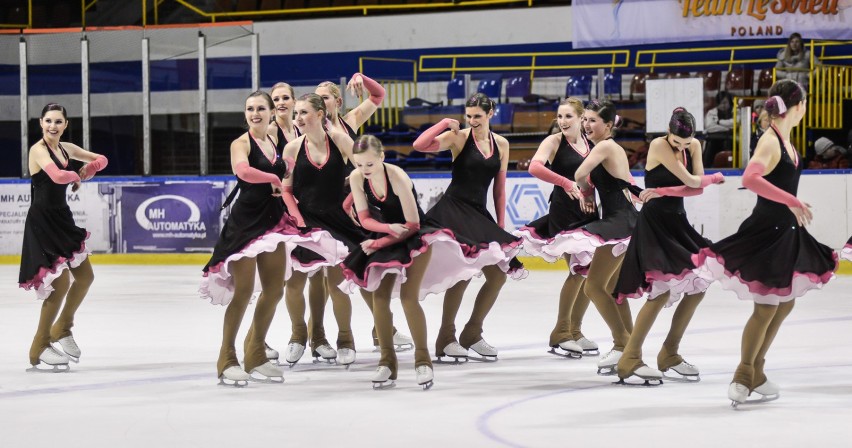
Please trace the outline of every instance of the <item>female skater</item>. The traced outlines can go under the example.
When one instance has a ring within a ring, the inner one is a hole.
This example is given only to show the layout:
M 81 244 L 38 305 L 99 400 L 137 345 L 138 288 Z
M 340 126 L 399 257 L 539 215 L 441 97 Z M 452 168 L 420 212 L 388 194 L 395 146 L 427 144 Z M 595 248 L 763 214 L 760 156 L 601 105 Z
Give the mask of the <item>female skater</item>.
M 413 184 L 404 171 L 396 166 L 384 164 L 384 152 L 380 141 L 372 136 L 362 136 L 355 143 L 353 158 L 356 168 L 350 177 L 355 205 L 360 221 L 365 228 L 374 233 L 343 261 L 346 283 L 354 283 L 372 294 L 374 320 L 381 348 L 381 360 L 372 380 L 376 388 L 385 387 L 397 377 L 397 363 L 393 340 L 393 329 L 390 302 L 392 295 L 400 297 L 415 345 L 415 366 L 417 383 L 427 389 L 432 385 L 433 376 L 432 365 L 427 346 L 426 321 L 418 300 L 430 293 L 439 293 L 461 280 L 469 279 L 481 269 L 481 257 L 471 255 L 473 242 L 466 244 L 458 242 L 450 230 L 433 227 L 425 223 L 424 215 L 417 202 Z M 378 215 L 383 222 L 373 219 L 373 214 Z M 436 264 L 428 262 L 434 254 Z
M 583 102 L 575 98 L 567 98 L 558 106 L 556 122 L 558 133 L 547 137 L 540 145 L 529 167 L 529 173 L 537 178 L 555 185 L 550 198 L 550 213 L 517 230 L 515 234 L 524 238 L 524 250 L 531 255 L 538 256 L 549 262 L 554 262 L 563 257 L 568 263 L 571 257 L 565 253 L 565 249 L 574 239 L 566 232 L 599 219 L 593 210 L 586 211 L 581 209 L 581 196 L 574 180 L 574 173 L 591 150 L 582 128 Z M 584 276 L 569 272 L 560 294 L 557 323 L 550 335 L 549 345 L 552 353 L 570 357 L 578 357 L 584 353 L 595 353 L 598 349 L 598 345 L 584 337 L 580 330 L 581 322 L 590 302 L 582 289 Z M 550 163 L 549 170 L 544 164 Z
M 632 182 L 626 154 L 623 148 L 612 140 L 613 129 L 619 125 L 620 121 L 613 104 L 608 101 L 594 100 L 588 104 L 584 112 L 584 126 L 587 137 L 594 143 L 594 148 L 575 172 L 575 178 L 588 208 L 593 206 L 595 189 L 600 197 L 602 214 L 600 219 L 568 232 L 575 240 L 566 252 L 572 255 L 570 263 L 572 271 L 588 273 L 583 289 L 603 317 L 613 336 L 614 348 L 600 357 L 597 373 L 612 374 L 632 330 L 632 318 L 628 304 L 617 305 L 610 295 L 615 283 L 620 266 L 638 215 L 628 190 Z
M 477 93 L 466 102 L 465 114 L 469 129 L 460 130 L 458 121 L 446 118 L 423 133 L 414 143 L 414 150 L 429 152 L 451 149 L 453 156 L 451 183 L 442 198 L 427 214 L 428 218 L 475 242 L 481 249 L 501 248 L 504 254 L 499 261 L 482 269 L 486 279 L 476 298 L 471 316 L 457 341 L 455 334 L 455 319 L 469 281 L 462 281 L 447 290 L 444 300 L 442 323 L 436 342 L 436 354 L 440 360 L 445 355 L 455 359 L 467 359 L 470 348 L 483 360 L 496 360 L 498 351 L 482 338 L 484 320 L 496 301 L 509 272 L 515 279 L 527 276 L 521 263 L 514 257 L 519 251 L 520 239 L 503 230 L 505 211 L 505 182 L 509 156 L 509 144 L 506 139 L 490 131 L 489 122 L 494 113 L 494 102 L 483 94 Z M 486 208 L 486 191 L 492 182 L 495 208 L 497 216 L 496 223 Z M 442 133 L 448 126 L 452 131 Z
M 302 244 L 311 250 L 336 260 L 336 246 L 328 243 L 330 236 L 317 230 L 300 231 L 291 217 L 285 213 L 281 195 L 281 178 L 286 177 L 293 162 L 287 162 L 278 155 L 274 137 L 267 134 L 274 106 L 268 94 L 257 90 L 246 99 L 244 114 L 250 130 L 232 142 L 230 150 L 233 170 L 237 176 L 240 193 L 223 228 L 210 260 L 204 268 L 205 275 L 200 290 L 201 296 L 216 304 L 227 305 L 224 321 L 223 337 L 217 368 L 221 384 L 244 386 L 250 378 L 271 381 L 283 381 L 282 371 L 267 360 L 264 341 L 278 302 L 283 294 L 284 282 L 289 275 L 286 257 L 296 244 Z M 236 355 L 235 344 L 236 335 L 254 289 L 255 275 L 259 276 L 262 290 L 256 308 L 252 325 L 245 341 L 245 370 L 241 369 Z
M 296 103 L 296 123 L 304 134 L 284 146 L 284 156 L 296 159 L 292 177 L 284 180 L 284 200 L 288 209 L 300 226 L 317 227 L 328 231 L 334 239 L 341 260 L 367 237 L 362 229 L 356 225 L 342 209 L 344 170 L 345 161 L 351 157 L 352 140 L 347 134 L 334 129 L 326 130 L 325 123 L 327 111 L 321 97 L 315 94 L 305 94 Z M 311 333 L 312 356 L 331 362 L 336 359 L 339 364 L 348 365 L 354 362 L 356 355 L 354 341 L 351 330 L 351 304 L 347 295 L 336 287 L 343 279 L 341 269 L 335 265 L 327 268 L 335 310 L 339 311 L 338 318 L 339 334 L 337 342 L 339 353 L 331 348 L 320 325 L 322 321 L 325 300 L 308 300 L 314 324 Z M 294 252 L 294 274 L 287 287 L 287 303 L 294 329 L 307 327 L 304 321 L 304 299 L 303 290 L 309 274 L 316 266 L 316 256 L 306 251 Z M 291 339 L 287 349 L 286 360 L 292 365 L 299 361 L 304 351 L 306 340 Z M 306 329 L 302 337 L 307 337 Z
M 29 149 L 28 167 L 31 176 L 31 203 L 25 223 L 19 278 L 19 286 L 27 290 L 35 289 L 38 299 L 43 300 L 38 326 L 29 353 L 31 371 L 42 371 L 41 362 L 46 365 L 45 371 L 59 372 L 69 370 L 68 361 L 78 362 L 82 353 L 72 334 L 75 314 L 86 295 L 94 277 L 85 242 L 90 235 L 85 229 L 77 227 L 66 201 L 67 184 L 73 184 L 72 190 L 76 192 L 82 180 L 88 180 L 108 165 L 106 157 L 88 151 L 72 143 L 61 143 L 60 139 L 68 124 L 65 107 L 51 102 L 43 108 L 39 122 L 44 137 Z M 87 162 L 77 174 L 71 167 L 71 159 Z M 51 342 L 58 342 L 64 354 L 53 347 Z
M 834 251 L 816 241 L 805 229 L 812 219 L 810 207 L 795 196 L 803 164 L 790 141 L 790 132 L 802 119 L 806 110 L 806 93 L 800 84 L 791 80 L 781 80 L 772 85 L 765 108 L 772 118 L 771 130 L 762 135 L 743 175 L 743 186 L 758 194 L 757 202 L 750 217 L 743 222 L 736 233 L 700 251 L 693 259 L 698 266 L 708 270 L 727 289 L 734 291 L 740 299 L 754 301 L 754 310 L 743 330 L 741 360 L 727 392 L 733 407 L 745 402 L 751 392 L 756 392 L 766 399 L 778 397 L 780 388 L 766 377 L 764 371 L 765 357 L 783 321 L 792 310 L 796 299 L 811 289 L 820 288 L 833 277 L 838 265 L 837 255 Z
M 700 142 L 694 138 L 695 118 L 683 108 L 676 108 L 672 114 L 667 135 L 653 140 L 650 145 L 645 172 L 645 190 L 639 194 L 644 203 L 622 265 L 613 295 L 621 303 L 626 297 L 639 298 L 648 293 L 648 299 L 637 316 L 634 327 L 616 370 L 621 381 L 634 375 L 646 381 L 661 382 L 663 373 L 671 369 L 677 374 L 676 378 L 698 381 L 699 369 L 685 361 L 678 353 L 679 344 L 686 328 L 712 279 L 695 269 L 690 257 L 709 244 L 688 222 L 682 197 L 701 194 L 705 186 L 725 181 L 721 173 L 704 175 Z M 682 299 L 673 316 L 671 329 L 657 358 L 658 370 L 646 366 L 642 361 L 642 345 L 660 310 Z

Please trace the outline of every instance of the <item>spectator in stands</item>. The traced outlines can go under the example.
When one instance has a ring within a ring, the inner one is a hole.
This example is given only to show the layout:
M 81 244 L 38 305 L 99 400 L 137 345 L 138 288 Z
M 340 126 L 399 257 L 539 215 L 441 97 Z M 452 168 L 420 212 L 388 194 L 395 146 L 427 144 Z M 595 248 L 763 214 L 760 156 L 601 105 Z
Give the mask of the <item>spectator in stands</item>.
M 777 55 L 776 72 L 776 78 L 782 79 L 784 78 L 791 79 L 798 82 L 806 89 L 808 84 L 808 77 L 810 66 L 810 54 L 809 50 L 805 49 L 802 40 L 802 36 L 798 33 L 794 33 L 790 35 L 786 48 L 780 49 Z
M 849 152 L 845 147 L 836 144 L 831 140 L 825 137 L 821 137 L 814 143 L 814 147 L 816 155 L 814 159 L 808 164 L 808 168 L 813 169 L 844 169 L 850 167 Z
M 750 157 L 752 156 L 755 148 L 759 139 L 763 134 L 769 128 L 771 124 L 771 120 L 767 111 L 761 110 L 756 122 L 751 138 L 750 147 Z
M 720 91 L 716 97 L 716 106 L 707 112 L 704 121 L 706 138 L 706 142 L 703 154 L 704 167 L 713 167 L 714 158 L 719 152 L 732 150 L 733 108 L 733 98 L 731 94 L 725 91 Z

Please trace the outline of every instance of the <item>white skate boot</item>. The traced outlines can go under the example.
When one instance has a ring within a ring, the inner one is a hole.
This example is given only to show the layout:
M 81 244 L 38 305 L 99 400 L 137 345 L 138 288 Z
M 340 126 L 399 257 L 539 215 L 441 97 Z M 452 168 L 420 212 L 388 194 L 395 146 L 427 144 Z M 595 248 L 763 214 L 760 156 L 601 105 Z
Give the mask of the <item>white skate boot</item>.
M 393 333 L 393 342 L 396 351 L 403 351 L 410 350 L 414 348 L 413 339 L 409 336 L 406 335 L 399 332 Z
M 305 345 L 296 342 L 292 342 L 288 344 L 285 355 L 285 360 L 289 365 L 290 369 L 291 368 L 296 365 L 302 357 L 304 353 L 305 349 Z
M 767 379 L 764 383 L 754 388 L 752 392 L 761 395 L 760 399 L 753 401 L 758 402 L 772 401 L 778 399 L 780 396 L 780 387 L 776 384 Z
M 619 361 L 623 353 L 622 351 L 612 350 L 611 351 L 601 356 L 597 364 L 598 369 L 597 372 L 600 375 L 606 376 L 613 375 L 617 373 L 616 368 Z
M 346 367 L 347 371 L 349 369 L 350 365 L 354 363 L 356 359 L 356 351 L 352 349 L 346 348 L 342 348 L 338 351 L 337 358 L 337 363 Z
M 39 356 L 39 363 L 26 370 L 29 372 L 48 373 L 57 373 L 68 372 L 70 369 L 69 364 L 69 358 L 64 355 L 51 346 L 44 349 Z M 45 363 L 45 367 L 41 365 Z
M 267 383 L 284 383 L 283 372 L 280 368 L 268 361 L 267 362 L 254 368 L 250 373 L 250 379 L 251 381 Z
M 497 349 L 489 344 L 483 339 L 480 339 L 480 340 L 472 345 L 468 348 L 478 355 L 478 357 L 472 357 L 469 359 L 485 362 L 496 362 L 498 353 Z
M 745 403 L 749 394 L 748 388 L 744 385 L 737 383 L 730 383 L 728 391 L 728 397 L 731 401 L 731 405 L 735 410 L 739 404 Z
M 415 369 L 416 373 L 416 380 L 418 384 L 423 387 L 423 390 L 429 390 L 433 385 L 434 374 L 433 370 L 430 366 L 426 365 L 421 365 Z
M 395 387 L 395 381 L 390 379 L 392 373 L 390 368 L 386 366 L 379 366 L 374 373 L 372 377 L 373 389 L 376 390 L 380 390 L 387 389 Z
M 251 378 L 250 375 L 238 366 L 231 366 L 224 370 L 222 374 L 219 378 L 219 385 L 237 387 L 243 387 L 247 386 L 248 382 Z
M 699 370 L 697 367 L 685 361 L 684 361 L 679 364 L 668 369 L 663 372 L 666 379 L 675 381 L 691 383 L 692 382 L 700 382 Z
M 78 363 L 81 355 L 81 351 L 74 339 L 73 336 L 66 336 L 66 337 L 59 339 L 58 342 L 66 356 L 73 362 Z
M 583 352 L 583 348 L 575 341 L 568 340 L 570 341 L 564 341 L 550 348 L 549 353 L 571 359 L 578 359 L 582 357 Z
M 436 362 L 444 364 L 457 364 L 468 361 L 468 350 L 464 348 L 457 342 L 453 342 L 445 346 L 442 353 L 438 353 Z M 446 357 L 453 359 L 445 361 L 442 357 Z
M 658 386 L 663 384 L 662 377 L 663 379 L 663 374 L 659 370 L 643 365 L 636 370 L 629 378 L 621 378 L 613 384 L 632 386 Z M 644 383 L 636 383 L 625 381 L 637 376 Z
M 279 363 L 279 359 L 280 355 L 278 351 L 272 348 L 267 344 L 265 344 L 265 354 L 268 360 L 274 364 L 276 365 L 280 365 Z
M 583 355 L 599 355 L 599 349 L 598 344 L 590 340 L 585 337 L 582 337 L 575 342 L 582 347 L 583 351 Z
M 313 349 L 312 355 L 314 358 L 313 364 L 321 363 L 334 364 L 337 357 L 337 353 L 331 346 L 327 344 L 323 344 Z

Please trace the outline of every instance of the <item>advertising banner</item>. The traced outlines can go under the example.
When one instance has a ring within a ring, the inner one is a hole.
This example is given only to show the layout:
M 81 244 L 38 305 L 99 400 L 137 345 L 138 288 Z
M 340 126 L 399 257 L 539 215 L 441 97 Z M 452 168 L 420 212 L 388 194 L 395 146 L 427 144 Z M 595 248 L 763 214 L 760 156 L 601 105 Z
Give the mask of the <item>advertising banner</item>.
M 573 48 L 611 47 L 672 42 L 785 38 L 797 31 L 806 39 L 833 40 L 852 40 L 852 0 L 573 0 Z

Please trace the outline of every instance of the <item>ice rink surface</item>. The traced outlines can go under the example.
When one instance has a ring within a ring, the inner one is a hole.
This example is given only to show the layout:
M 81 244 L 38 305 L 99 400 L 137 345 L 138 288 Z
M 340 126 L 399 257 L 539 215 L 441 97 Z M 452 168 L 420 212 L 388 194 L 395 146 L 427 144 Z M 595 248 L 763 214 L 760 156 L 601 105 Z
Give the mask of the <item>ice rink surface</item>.
M 313 365 L 307 355 L 294 369 L 285 369 L 285 384 L 275 385 L 253 383 L 242 389 L 217 386 L 216 369 L 224 307 L 207 304 L 196 296 L 201 266 L 101 266 L 93 256 L 96 280 L 76 318 L 75 337 L 84 355 L 66 374 L 27 373 L 27 355 L 40 307 L 33 293 L 17 289 L 18 266 L 2 266 L 0 314 L 0 447 L 222 447 L 226 446 L 369 447 L 548 447 L 617 445 L 635 447 L 852 447 L 852 277 L 842 276 L 799 300 L 767 356 L 767 375 L 782 387 L 780 400 L 731 408 L 725 394 L 738 360 L 741 330 L 753 307 L 714 285 L 700 306 L 681 346 L 681 355 L 701 369 L 700 384 L 667 383 L 657 388 L 614 386 L 614 377 L 596 376 L 595 357 L 569 360 L 546 353 L 547 338 L 553 326 L 564 271 L 533 271 L 525 281 L 508 281 L 485 325 L 485 339 L 500 350 L 499 362 L 436 366 L 434 387 L 426 392 L 415 384 L 412 352 L 401 352 L 399 377 L 393 390 L 373 391 L 369 378 L 378 361 L 370 339 L 372 319 L 360 296 L 353 296 L 353 323 L 359 359 L 349 372 L 338 366 Z M 584 320 L 584 333 L 605 351 L 611 348 L 611 336 L 593 305 Z M 673 310 L 663 310 L 645 345 L 645 361 L 653 367 Z M 289 318 L 282 300 L 267 342 L 283 352 L 289 337 Z M 433 296 L 422 302 L 428 321 L 431 354 L 441 314 L 441 298 Z M 456 323 L 460 331 L 469 314 L 480 280 L 473 281 Z M 399 302 L 393 302 L 396 327 L 409 334 Z M 329 305 L 325 321 L 330 341 L 335 339 L 336 328 Z M 236 345 L 240 348 L 253 309 L 251 305 Z M 634 317 L 644 301 L 631 301 Z

